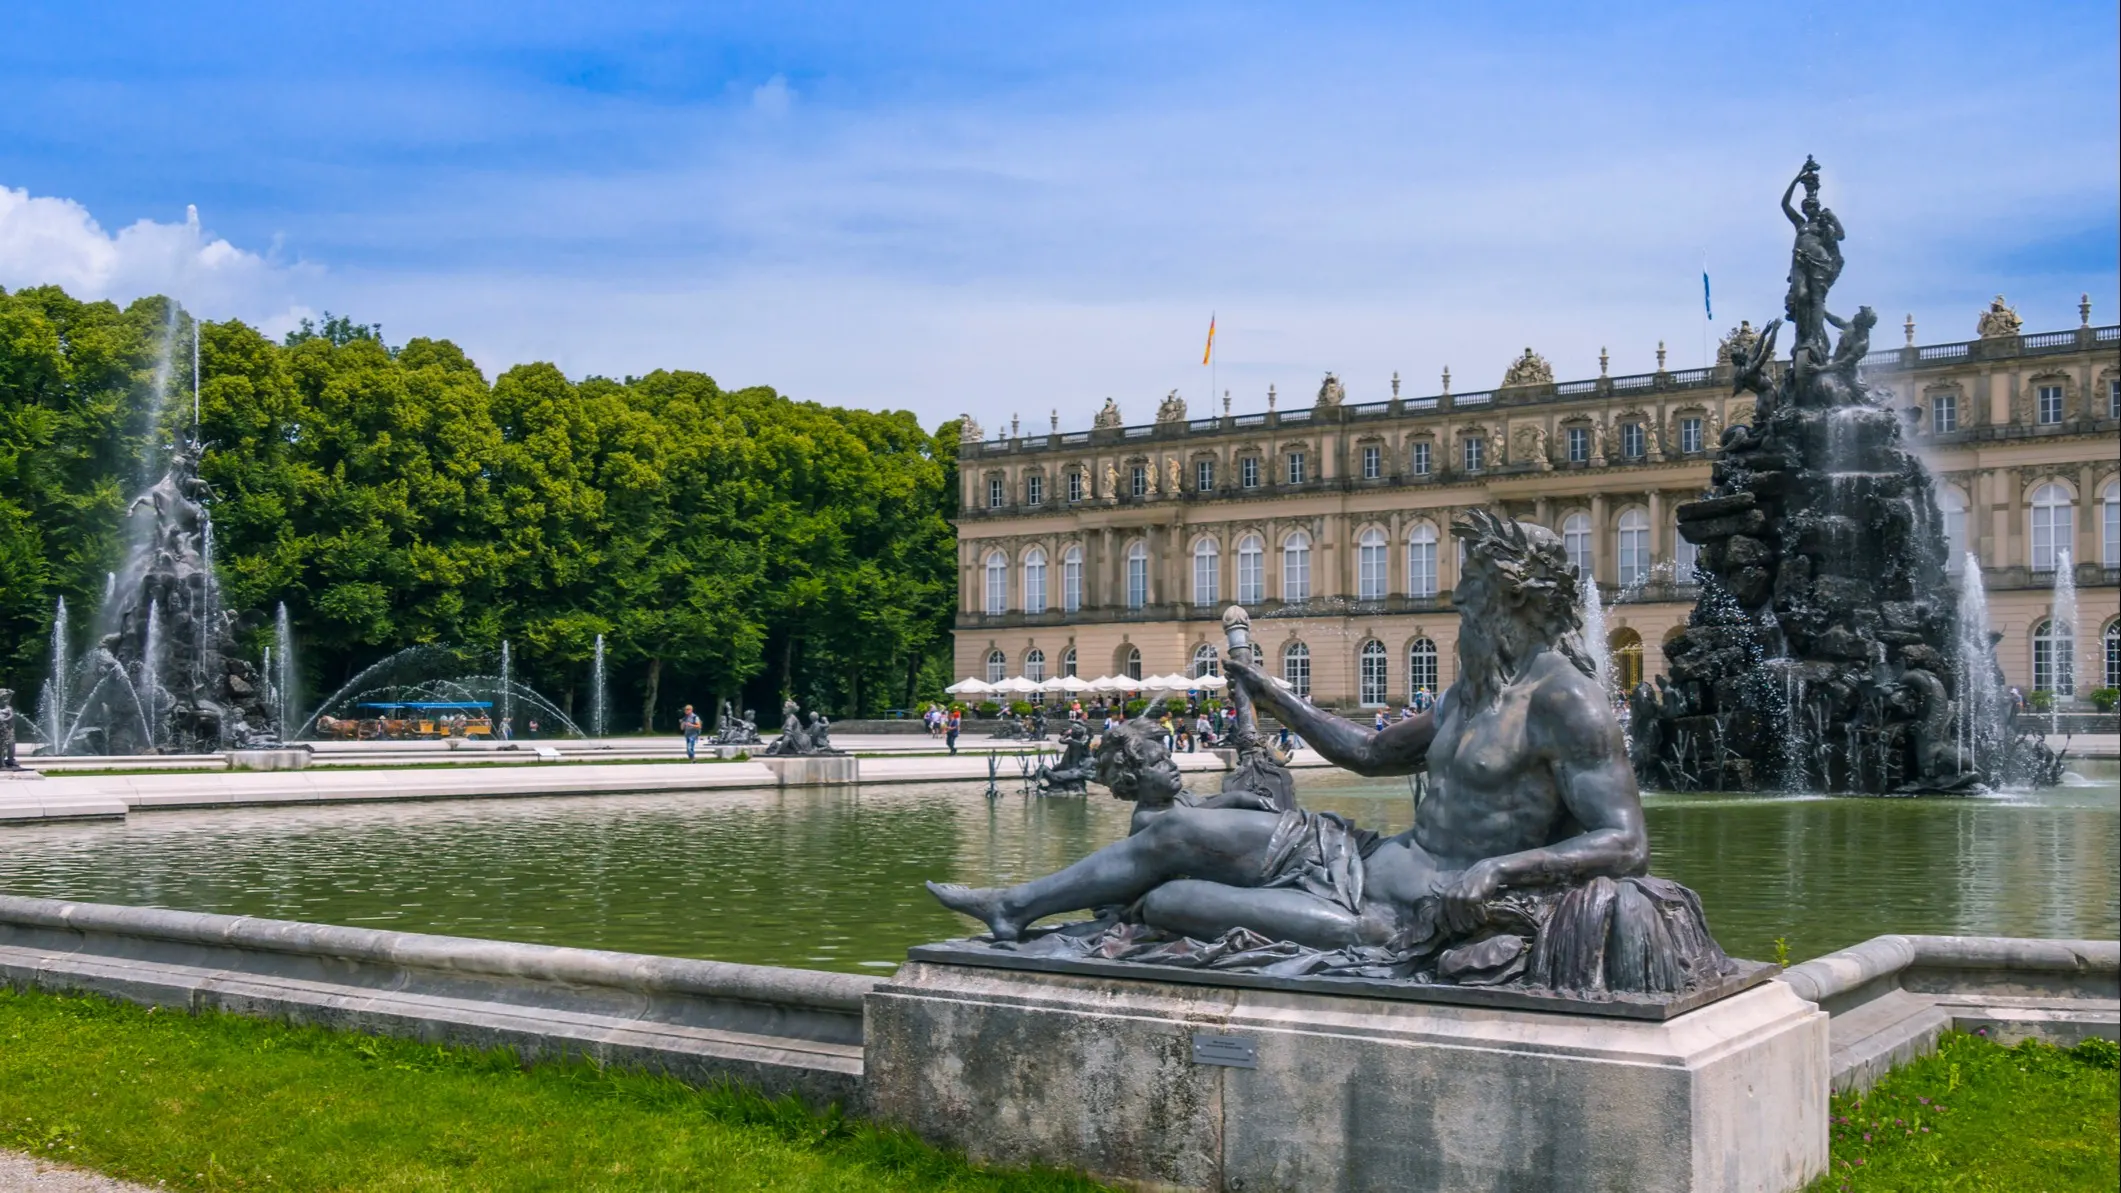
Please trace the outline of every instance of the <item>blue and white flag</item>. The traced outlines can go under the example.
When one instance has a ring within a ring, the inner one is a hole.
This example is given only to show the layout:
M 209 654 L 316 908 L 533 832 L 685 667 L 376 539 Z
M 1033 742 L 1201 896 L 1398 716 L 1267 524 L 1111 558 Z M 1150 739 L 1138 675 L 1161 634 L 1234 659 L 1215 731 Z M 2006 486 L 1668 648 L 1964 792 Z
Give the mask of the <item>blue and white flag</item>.
M 1711 299 L 1709 274 L 1704 267 L 1703 276 L 1704 304 L 1706 317 L 1712 323 L 1714 319 Z

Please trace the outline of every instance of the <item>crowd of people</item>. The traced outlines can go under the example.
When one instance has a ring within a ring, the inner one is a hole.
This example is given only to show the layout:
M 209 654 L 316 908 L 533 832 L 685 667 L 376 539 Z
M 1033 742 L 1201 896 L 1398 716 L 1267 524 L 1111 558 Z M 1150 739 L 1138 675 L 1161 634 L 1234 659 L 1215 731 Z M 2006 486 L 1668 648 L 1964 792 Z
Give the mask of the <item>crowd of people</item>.
M 1181 706 L 1171 699 L 1151 710 L 1162 732 L 1162 745 L 1171 752 L 1190 752 L 1227 745 L 1237 717 L 1230 704 L 1189 695 Z M 1069 700 L 1063 708 L 1067 720 L 1092 726 L 1093 749 L 1102 736 L 1116 729 L 1128 718 L 1124 701 L 1094 696 L 1087 705 L 1079 698 Z M 964 710 L 932 702 L 921 714 L 929 737 L 944 740 L 953 755 L 963 728 Z M 1433 694 L 1425 687 L 1417 689 L 1396 715 L 1389 709 L 1377 709 L 1374 727 L 1380 731 L 1392 723 L 1430 711 L 1436 703 Z M 1303 742 L 1284 727 L 1279 730 L 1276 745 L 1285 752 L 1302 747 Z

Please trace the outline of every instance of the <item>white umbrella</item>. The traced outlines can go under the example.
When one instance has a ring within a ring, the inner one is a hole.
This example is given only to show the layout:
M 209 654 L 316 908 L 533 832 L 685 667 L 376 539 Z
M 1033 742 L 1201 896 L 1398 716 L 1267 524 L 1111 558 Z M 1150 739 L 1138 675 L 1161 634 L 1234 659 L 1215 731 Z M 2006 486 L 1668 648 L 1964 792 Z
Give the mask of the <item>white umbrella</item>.
M 1018 694 L 1035 694 L 1041 690 L 1040 684 L 1020 675 L 1006 680 L 994 686 L 994 690 Z
M 1093 685 L 1077 676 L 1069 675 L 1049 682 L 1051 689 L 1071 693 L 1079 693 L 1091 689 Z
M 1183 691 L 1187 689 L 1191 681 L 1186 677 L 1175 673 L 1161 676 L 1153 676 L 1144 681 L 1144 686 L 1150 690 L 1163 691 Z
M 991 686 L 976 678 L 967 678 L 945 688 L 945 693 L 964 695 L 976 695 L 985 694 L 993 690 Z
M 1218 675 L 1205 675 L 1190 681 L 1193 687 L 1203 690 L 1214 690 L 1228 687 L 1228 680 Z

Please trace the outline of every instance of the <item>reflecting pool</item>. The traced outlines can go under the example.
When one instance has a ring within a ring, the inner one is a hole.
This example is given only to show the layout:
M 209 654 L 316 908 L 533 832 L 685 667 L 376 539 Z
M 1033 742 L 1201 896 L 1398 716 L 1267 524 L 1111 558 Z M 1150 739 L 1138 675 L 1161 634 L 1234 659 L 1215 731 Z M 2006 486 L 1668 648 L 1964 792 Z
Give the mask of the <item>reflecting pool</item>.
M 1098 794 L 1086 799 L 984 798 L 977 784 L 936 784 L 833 792 L 771 791 L 143 813 L 124 823 L 0 828 L 0 892 L 859 972 L 888 972 L 910 945 L 969 932 L 973 927 L 926 896 L 923 878 L 997 885 L 1053 870 L 1124 834 L 1130 806 Z M 2113 938 L 2121 928 L 2121 794 L 2106 781 L 2026 795 L 1972 799 L 1906 800 L 1653 795 L 1646 798 L 1655 871 L 1699 890 L 1718 938 L 1734 954 L 1771 958 L 1779 936 L 1798 960 L 1890 931 Z M 1391 832 L 1410 825 L 1414 808 L 1405 781 L 1299 771 L 1303 801 Z

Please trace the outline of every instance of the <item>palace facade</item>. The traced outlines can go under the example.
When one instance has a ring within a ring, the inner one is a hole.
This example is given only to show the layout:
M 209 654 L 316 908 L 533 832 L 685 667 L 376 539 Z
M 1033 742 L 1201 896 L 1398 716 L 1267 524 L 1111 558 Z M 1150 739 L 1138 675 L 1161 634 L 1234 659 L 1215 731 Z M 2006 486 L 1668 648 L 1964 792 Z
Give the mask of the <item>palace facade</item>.
M 1283 410 L 1271 388 L 1265 413 L 1193 415 L 1174 392 L 1148 424 L 1126 425 L 1110 398 L 1088 431 L 984 438 L 969 418 L 961 446 L 960 601 L 954 642 L 958 677 L 1199 673 L 1219 665 L 1223 608 L 1244 604 L 1269 666 L 1323 706 L 1400 705 L 1419 686 L 1438 693 L 1454 676 L 1457 617 L 1449 602 L 1459 558 L 1448 524 L 1458 509 L 1484 504 L 1554 529 L 1608 603 L 1604 627 L 1617 670 L 1630 680 L 1663 670 L 1662 642 L 1683 624 L 1695 601 L 1691 546 L 1676 534 L 1674 508 L 1704 493 L 1722 429 L 1751 417 L 1754 395 L 1731 392 L 1730 347 L 1753 336 L 1745 325 L 1724 340 L 1718 367 L 1560 382 L 1529 348 L 1493 389 L 1428 397 L 1400 397 L 1352 405 L 1329 374 L 1313 400 Z M 2078 329 L 2025 335 L 1999 297 L 1970 341 L 1917 346 L 1910 318 L 1905 347 L 1875 351 L 1864 362 L 1870 384 L 1890 390 L 1936 480 L 1955 561 L 1976 560 L 2009 682 L 2068 698 L 2121 682 L 2121 478 L 2121 326 L 2091 327 L 2087 299 Z M 2075 626 L 2051 618 L 2060 567 L 2077 586 Z

